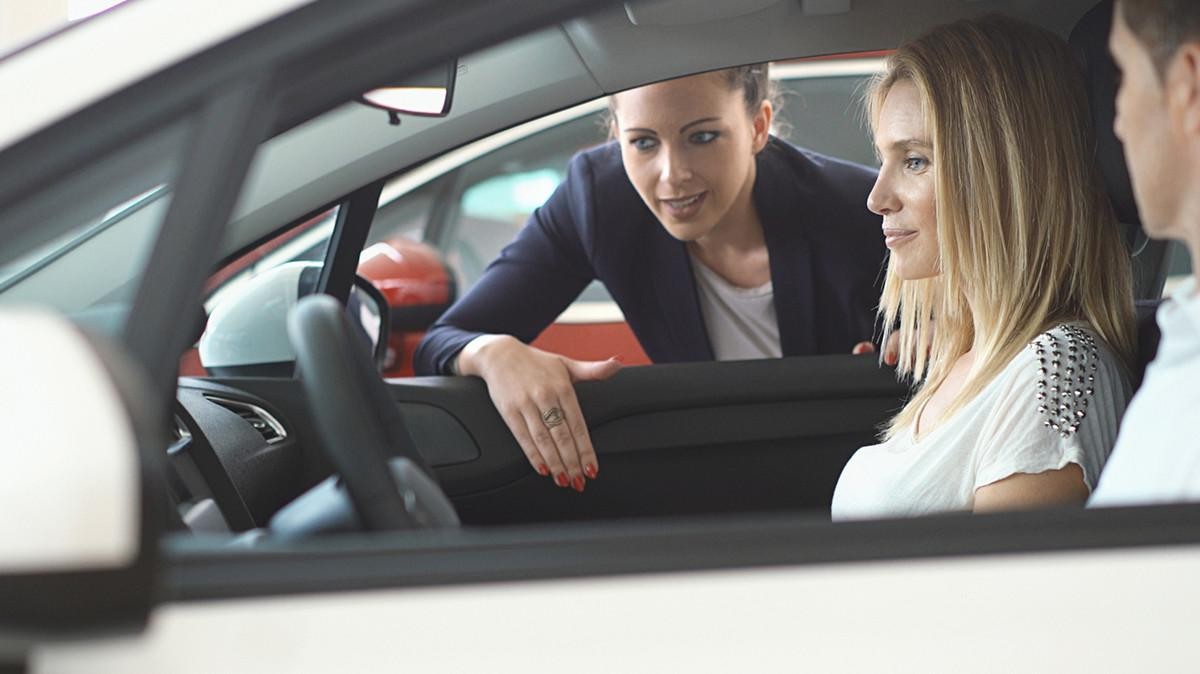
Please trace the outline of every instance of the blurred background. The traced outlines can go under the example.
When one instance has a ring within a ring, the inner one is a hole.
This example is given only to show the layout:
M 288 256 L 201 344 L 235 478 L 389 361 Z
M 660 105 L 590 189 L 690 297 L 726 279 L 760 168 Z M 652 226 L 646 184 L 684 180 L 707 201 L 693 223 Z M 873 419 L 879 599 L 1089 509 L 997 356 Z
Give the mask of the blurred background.
M 0 55 L 8 52 L 47 33 L 51 32 L 72 21 L 78 20 L 105 10 L 125 0 L 0 0 Z

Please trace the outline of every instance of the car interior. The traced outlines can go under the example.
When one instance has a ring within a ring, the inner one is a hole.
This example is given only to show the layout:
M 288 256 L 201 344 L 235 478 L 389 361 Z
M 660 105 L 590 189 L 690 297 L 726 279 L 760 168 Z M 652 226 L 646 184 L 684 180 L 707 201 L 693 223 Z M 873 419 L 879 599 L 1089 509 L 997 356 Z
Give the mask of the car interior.
M 871 357 L 819 356 L 763 361 L 678 364 L 628 368 L 610 381 L 579 384 L 577 393 L 601 461 L 603 475 L 579 495 L 535 475 L 490 402 L 481 380 L 443 376 L 382 381 L 338 308 L 305 299 L 290 327 L 298 362 L 295 377 L 237 373 L 179 379 L 167 473 L 179 531 L 233 534 L 238 542 L 348 530 L 497 525 L 747 513 L 784 513 L 826 518 L 835 480 L 854 449 L 873 442 L 882 421 L 901 404 L 907 389 Z M 449 117 L 405 117 L 397 128 L 376 111 L 353 103 L 336 108 L 268 140 L 260 147 L 222 249 L 225 261 L 335 205 L 341 226 L 324 259 L 324 292 L 343 295 L 374 216 L 380 186 L 392 175 L 507 127 L 626 87 L 739 63 L 887 49 L 898 44 L 897 21 L 907 36 L 952 18 L 997 9 L 1070 36 L 1086 67 L 1099 140 L 1097 152 L 1117 214 L 1129 233 L 1139 301 L 1141 368 L 1153 355 L 1158 336 L 1152 314 L 1167 271 L 1165 246 L 1142 235 L 1119 143 L 1112 134 L 1114 74 L 1105 46 L 1110 10 L 1091 1 L 923 2 L 901 11 L 893 2 L 862 0 L 846 13 L 806 12 L 787 2 L 744 14 L 711 2 L 709 18 L 615 7 L 461 57 Z M 341 351 L 364 355 L 346 363 L 332 355 Z
M 272 329 L 285 350 L 204 376 L 178 377 L 165 466 L 173 527 L 184 539 L 237 548 L 362 529 L 450 529 L 557 523 L 561 525 L 686 517 L 795 516 L 827 521 L 832 491 L 844 464 L 858 447 L 874 443 L 881 424 L 902 402 L 908 389 L 872 357 L 843 355 L 629 367 L 610 380 L 577 385 L 579 400 L 599 455 L 602 475 L 578 495 L 534 474 L 478 379 L 466 377 L 380 378 L 375 354 L 342 308 L 294 286 L 262 301 L 263 312 L 280 316 Z M 395 176 L 446 159 L 469 143 L 629 87 L 738 64 L 884 52 L 926 29 L 956 18 L 997 10 L 1071 37 L 1087 70 L 1098 140 L 1097 153 L 1115 209 L 1128 233 L 1139 304 L 1142 368 L 1153 356 L 1158 334 L 1152 316 L 1170 264 L 1166 246 L 1142 235 L 1119 144 L 1112 133 L 1114 72 L 1105 47 L 1110 6 L 1095 1 L 959 0 L 725 3 L 714 0 L 654 0 L 616 4 L 459 56 L 450 109 L 444 117 L 389 115 L 356 102 L 316 111 L 290 110 L 257 148 L 243 148 L 253 155 L 212 270 L 327 213 L 334 222 L 328 246 L 314 248 L 307 287 L 347 303 L 360 254 L 370 238 L 384 185 Z M 86 220 L 51 203 L 89 183 L 111 185 L 113 217 L 81 232 L 44 220 L 63 234 L 8 266 L 0 267 L 0 302 L 31 300 L 57 305 L 85 327 L 104 333 L 127 319 L 130 296 L 155 293 L 139 286 L 142 262 L 152 256 L 157 227 L 171 207 L 176 185 L 192 179 L 160 150 L 183 145 L 183 124 L 167 125 L 107 160 L 95 170 L 4 217 L 35 220 L 42 211 L 59 213 L 63 222 Z M 170 307 L 180 329 L 197 342 L 207 319 L 199 307 Z M 403 328 L 376 302 L 384 330 Z M 128 334 L 129 341 L 155 346 L 158 335 Z M 162 349 L 159 360 L 178 361 L 179 353 Z

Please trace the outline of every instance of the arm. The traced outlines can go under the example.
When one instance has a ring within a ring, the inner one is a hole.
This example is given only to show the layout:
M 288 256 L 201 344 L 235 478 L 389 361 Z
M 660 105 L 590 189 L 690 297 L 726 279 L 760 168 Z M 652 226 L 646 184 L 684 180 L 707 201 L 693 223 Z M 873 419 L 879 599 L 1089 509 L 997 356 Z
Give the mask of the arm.
M 414 354 L 414 367 L 418 375 L 452 374 L 451 363 L 468 343 L 484 334 L 507 334 L 529 343 L 568 306 L 595 276 L 585 238 L 593 217 L 591 175 L 585 156 L 572 160 L 568 177 L 544 205 L 536 209 L 517 236 L 488 267 L 478 282 L 449 309 L 428 331 Z
M 1063 468 L 1035 474 L 1019 473 L 979 488 L 975 492 L 974 513 L 1076 505 L 1081 506 L 1086 502 L 1089 493 L 1081 468 L 1072 463 Z
M 542 476 L 552 476 L 557 485 L 583 491 L 586 478 L 596 478 L 599 466 L 573 386 L 575 381 L 610 377 L 621 365 L 614 360 L 583 364 L 527 345 L 571 303 L 594 276 L 585 240 L 593 215 L 593 193 L 586 155 L 573 159 L 569 176 L 545 205 L 535 211 L 524 228 L 489 267 L 478 283 L 431 328 L 413 356 L 418 373 L 453 373 L 478 376 L 485 380 L 491 399 L 533 468 Z
M 980 434 L 981 450 L 976 458 L 975 511 L 1046 507 L 1084 503 L 1112 447 L 1128 393 L 1121 365 L 1106 347 L 1094 348 L 1077 331 L 1078 349 L 1073 360 L 1054 357 L 1059 350 L 1066 355 L 1066 340 L 1073 336 L 1060 327 L 1035 338 L 1034 347 L 1022 349 L 1006 387 Z M 1064 418 L 1072 421 L 1061 427 Z

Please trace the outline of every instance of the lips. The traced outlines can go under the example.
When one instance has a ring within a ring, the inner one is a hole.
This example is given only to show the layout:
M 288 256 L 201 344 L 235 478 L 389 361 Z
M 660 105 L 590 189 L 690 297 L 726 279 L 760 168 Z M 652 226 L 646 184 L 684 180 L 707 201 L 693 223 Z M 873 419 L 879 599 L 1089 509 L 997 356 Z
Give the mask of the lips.
M 707 196 L 707 192 L 701 192 L 701 193 L 679 198 L 671 199 L 659 199 L 665 210 L 672 218 L 680 220 L 687 219 L 695 215 L 701 208 Z
M 885 239 L 886 248 L 893 249 L 913 239 L 917 234 L 916 230 L 888 227 L 884 227 L 883 232 Z

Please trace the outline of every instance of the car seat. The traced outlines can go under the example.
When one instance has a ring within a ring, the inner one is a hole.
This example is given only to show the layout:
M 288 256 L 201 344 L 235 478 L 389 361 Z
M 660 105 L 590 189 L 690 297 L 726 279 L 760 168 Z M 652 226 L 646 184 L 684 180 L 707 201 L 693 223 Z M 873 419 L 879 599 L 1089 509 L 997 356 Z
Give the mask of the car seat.
M 1126 164 L 1123 149 L 1113 130 L 1117 86 L 1116 67 L 1107 47 L 1113 12 L 1113 0 L 1104 0 L 1084 15 L 1073 28 L 1069 40 L 1079 56 L 1084 72 L 1096 137 L 1096 157 L 1112 204 L 1133 253 L 1131 258 L 1137 314 L 1138 351 L 1133 383 L 1135 390 L 1140 383 L 1147 364 L 1155 357 L 1160 336 L 1155 317 L 1167 271 L 1167 241 L 1149 239 L 1143 231 Z

